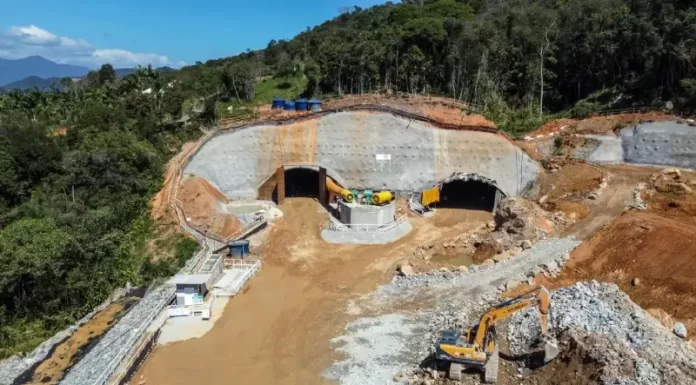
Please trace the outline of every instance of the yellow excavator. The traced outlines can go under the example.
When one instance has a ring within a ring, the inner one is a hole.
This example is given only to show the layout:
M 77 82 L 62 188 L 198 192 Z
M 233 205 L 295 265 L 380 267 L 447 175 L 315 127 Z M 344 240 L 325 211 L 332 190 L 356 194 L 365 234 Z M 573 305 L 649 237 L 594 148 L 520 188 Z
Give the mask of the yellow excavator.
M 436 345 L 436 359 L 440 361 L 449 362 L 449 379 L 460 381 L 462 370 L 473 368 L 484 371 L 484 383 L 496 383 L 499 361 L 499 352 L 495 334 L 495 323 L 529 307 L 536 306 L 540 314 L 540 319 L 542 338 L 545 344 L 544 349 L 544 362 L 546 363 L 554 359 L 559 354 L 557 341 L 548 334 L 548 319 L 550 308 L 550 293 L 544 286 L 537 286 L 528 292 L 495 306 L 482 315 L 478 323 L 467 330 L 465 334 L 450 330 L 444 331 L 440 340 Z

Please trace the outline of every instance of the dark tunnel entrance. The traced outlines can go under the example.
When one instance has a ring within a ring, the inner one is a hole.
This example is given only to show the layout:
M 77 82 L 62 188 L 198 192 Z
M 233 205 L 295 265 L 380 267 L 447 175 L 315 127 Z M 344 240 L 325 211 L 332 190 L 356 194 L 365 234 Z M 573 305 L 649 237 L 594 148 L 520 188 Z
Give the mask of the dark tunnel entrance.
M 490 212 L 494 211 L 496 204 L 496 199 L 502 195 L 496 187 L 481 181 L 471 180 L 454 180 L 443 184 L 440 193 L 440 201 L 437 207 L 444 208 L 452 208 L 487 211 Z
M 302 197 L 314 198 L 318 199 L 320 196 L 320 173 L 316 170 L 305 168 L 294 168 L 284 170 L 284 176 L 285 198 Z M 279 183 L 273 191 L 273 201 L 278 203 L 278 188 L 282 187 Z

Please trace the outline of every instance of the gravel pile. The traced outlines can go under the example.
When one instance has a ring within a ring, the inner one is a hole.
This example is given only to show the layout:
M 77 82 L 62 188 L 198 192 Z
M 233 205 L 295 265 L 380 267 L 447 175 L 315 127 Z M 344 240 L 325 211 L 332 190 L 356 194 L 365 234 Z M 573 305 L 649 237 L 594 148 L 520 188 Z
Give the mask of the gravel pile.
M 532 271 L 540 272 L 543 271 L 537 267 L 555 262 L 559 268 L 568 260 L 566 255 L 580 243 L 572 237 L 565 238 L 549 238 L 538 242 L 530 249 L 523 251 L 512 257 L 490 266 L 478 265 L 470 266 L 468 271 L 464 272 L 440 271 L 432 271 L 403 277 L 396 275 L 389 284 L 381 286 L 375 293 L 375 298 L 386 300 L 400 299 L 418 294 L 418 289 L 428 288 L 438 290 L 449 288 L 464 288 L 481 285 L 495 285 L 494 289 L 512 279 L 525 281 Z
M 332 345 L 335 350 L 346 355 L 346 359 L 337 362 L 322 373 L 326 378 L 337 381 L 343 384 L 387 384 L 403 366 L 403 361 L 412 362 L 418 360 L 418 352 L 413 351 L 409 348 L 410 342 L 419 338 L 420 328 L 419 323 L 423 321 L 422 317 L 397 314 L 390 314 L 378 317 L 359 319 L 347 326 L 345 335 L 332 339 Z
M 481 267 L 472 268 L 468 273 L 438 271 L 396 278 L 390 283 L 380 287 L 368 301 L 360 304 L 364 308 L 383 313 L 400 304 L 413 301 L 433 307 L 417 312 L 394 312 L 377 316 L 360 318 L 347 326 L 343 335 L 334 340 L 334 349 L 345 358 L 324 371 L 323 375 L 344 385 L 381 385 L 391 383 L 396 379 L 404 384 L 411 381 L 416 370 L 429 356 L 442 330 L 451 328 L 460 330 L 471 325 L 490 306 L 500 301 L 497 297 L 500 288 L 513 277 L 523 280 L 533 271 L 542 271 L 541 265 L 559 265 L 565 261 L 565 255 L 579 243 L 572 238 L 542 240 L 528 250 L 508 260 L 487 268 Z
M 66 385 L 101 385 L 106 381 L 114 368 L 133 345 L 144 330 L 148 327 L 152 317 L 156 316 L 163 307 L 172 297 L 175 289 L 170 285 L 162 285 L 146 294 L 125 316 L 104 335 L 94 348 L 71 369 L 60 383 Z
M 551 329 L 554 334 L 570 328 L 579 335 L 593 335 L 594 340 L 589 348 L 605 366 L 601 379 L 604 384 L 621 385 L 696 384 L 696 354 L 690 350 L 687 343 L 662 326 L 646 312 L 634 303 L 615 284 L 601 284 L 593 281 L 581 283 L 554 291 L 552 295 Z M 530 347 L 538 337 L 540 330 L 537 311 L 532 308 L 511 317 L 508 332 L 510 347 L 513 354 L 522 354 L 530 351 Z M 627 361 L 632 364 L 633 370 L 626 372 Z

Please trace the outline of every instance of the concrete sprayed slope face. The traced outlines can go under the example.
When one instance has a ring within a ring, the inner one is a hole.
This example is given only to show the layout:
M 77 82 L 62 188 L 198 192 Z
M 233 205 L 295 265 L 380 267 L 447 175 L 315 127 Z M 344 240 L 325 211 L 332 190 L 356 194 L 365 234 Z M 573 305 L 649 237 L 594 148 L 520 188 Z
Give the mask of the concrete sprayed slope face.
M 255 198 L 259 187 L 281 166 L 320 166 L 327 169 L 327 173 L 346 188 L 407 191 L 422 191 L 454 173 L 476 174 L 493 180 L 503 193 L 510 196 L 518 195 L 538 174 L 538 165 L 522 151 L 500 135 L 470 131 L 443 130 L 426 126 L 422 123 L 383 113 L 343 112 L 284 126 L 262 125 L 218 134 L 202 146 L 186 167 L 184 171 L 207 179 L 230 198 Z
M 639 124 L 632 128 L 621 129 L 621 137 L 624 153 L 624 161 L 631 163 L 646 164 L 669 165 L 692 169 L 696 168 L 696 128 L 668 120 L 667 122 L 651 122 Z

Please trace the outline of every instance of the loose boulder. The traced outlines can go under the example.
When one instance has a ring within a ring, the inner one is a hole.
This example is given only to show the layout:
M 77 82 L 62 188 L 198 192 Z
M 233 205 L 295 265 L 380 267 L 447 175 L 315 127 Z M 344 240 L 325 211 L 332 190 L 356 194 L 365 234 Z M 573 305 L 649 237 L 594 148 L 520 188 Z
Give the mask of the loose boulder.
M 413 267 L 410 263 L 406 263 L 398 266 L 397 269 L 398 273 L 402 276 L 411 276 L 415 274 L 415 271 Z
M 684 324 L 680 322 L 676 322 L 678 323 L 675 323 L 674 328 L 673 330 L 674 334 L 683 339 L 687 338 L 687 330 Z

